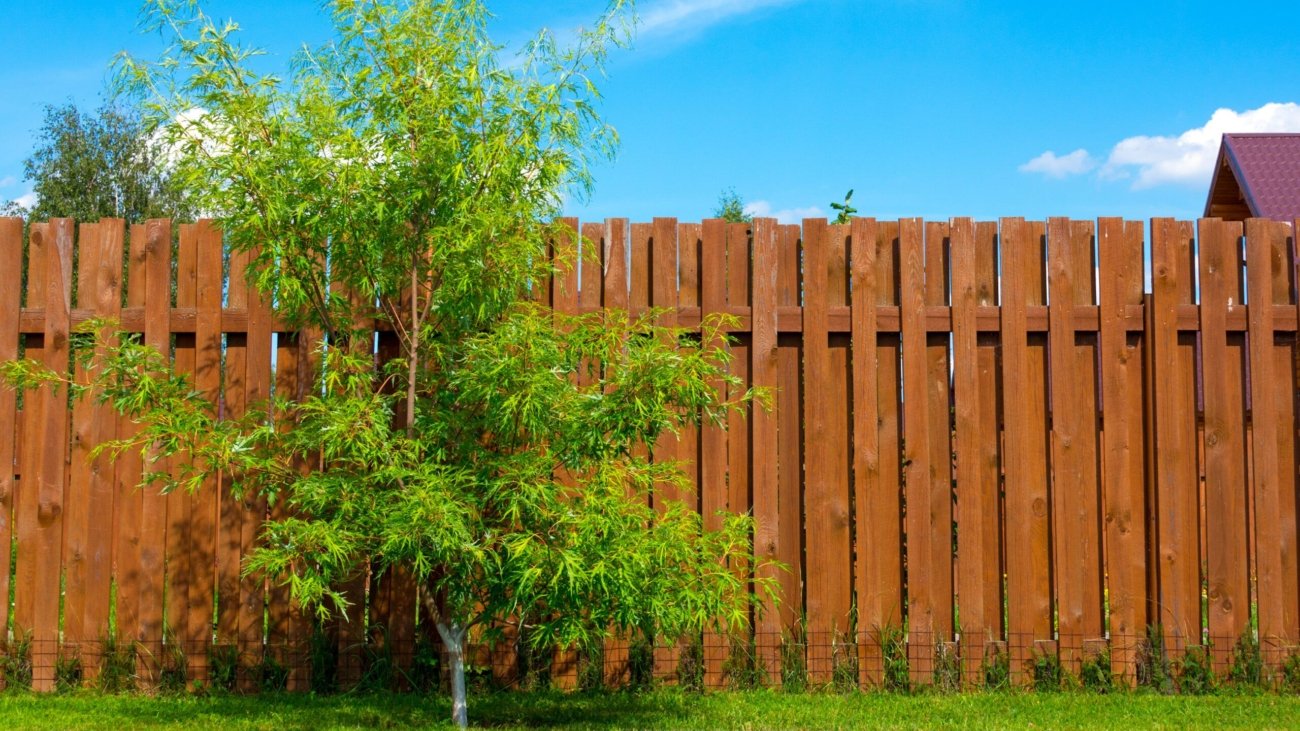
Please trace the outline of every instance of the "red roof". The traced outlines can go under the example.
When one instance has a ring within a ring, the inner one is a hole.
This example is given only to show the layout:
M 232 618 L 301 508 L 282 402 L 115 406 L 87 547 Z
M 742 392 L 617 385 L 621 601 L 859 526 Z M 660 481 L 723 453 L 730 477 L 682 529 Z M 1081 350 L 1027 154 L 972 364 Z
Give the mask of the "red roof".
M 1205 215 L 1234 220 L 1256 217 L 1290 221 L 1300 217 L 1300 134 L 1276 133 L 1234 133 L 1223 135 L 1220 151 L 1206 204 Z

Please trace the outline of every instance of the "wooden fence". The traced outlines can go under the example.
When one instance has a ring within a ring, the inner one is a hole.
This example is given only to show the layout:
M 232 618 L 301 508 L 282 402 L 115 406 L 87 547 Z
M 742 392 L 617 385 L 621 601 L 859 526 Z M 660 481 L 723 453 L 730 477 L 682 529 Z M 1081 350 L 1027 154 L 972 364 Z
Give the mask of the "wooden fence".
M 1159 625 L 1171 656 L 1205 645 L 1222 672 L 1240 636 L 1258 636 L 1266 663 L 1276 666 L 1300 641 L 1300 569 L 1296 557 L 1298 432 L 1297 257 L 1290 223 L 1151 220 L 1099 220 L 903 221 L 703 223 L 651 222 L 570 223 L 596 254 L 541 292 L 558 311 L 666 307 L 668 320 L 689 328 L 710 312 L 734 314 L 734 373 L 775 393 L 775 404 L 657 445 L 655 456 L 685 460 L 697 490 L 681 497 L 711 517 L 720 510 L 753 512 L 755 552 L 787 563 L 781 608 L 761 615 L 751 638 L 703 637 L 702 665 L 708 684 L 725 683 L 739 646 L 772 683 L 793 660 L 820 683 L 849 666 L 864 684 L 881 682 L 890 645 L 881 630 L 903 628 L 912 681 L 924 683 L 949 666 L 973 681 L 990 660 L 1005 652 L 1018 682 L 1036 657 L 1055 656 L 1068 671 L 1108 650 L 1113 669 L 1132 681 L 1148 626 Z M 282 590 L 238 574 L 268 507 L 257 499 L 233 500 L 216 480 L 194 495 L 141 492 L 139 457 L 87 459 L 92 445 L 134 427 L 102 407 L 35 390 L 21 400 L 0 389 L 0 464 L 15 466 L 0 472 L 0 566 L 14 565 L 13 605 L 0 614 L 9 637 L 33 633 L 35 687 L 53 687 L 57 658 L 80 654 L 89 678 L 108 628 L 141 650 L 140 673 L 152 679 L 166 668 L 169 649 L 185 649 L 191 678 L 206 679 L 211 648 L 234 647 L 246 668 L 272 657 L 289 670 L 289 688 L 308 687 L 310 622 L 289 607 Z M 283 332 L 266 301 L 245 285 L 238 255 L 224 272 L 221 234 L 207 222 L 180 226 L 174 263 L 170 222 L 80 224 L 65 219 L 30 226 L 26 293 L 20 291 L 24 229 L 19 219 L 0 219 L 0 361 L 20 355 L 67 368 L 71 327 L 92 315 L 114 317 L 172 356 L 202 394 L 234 415 L 276 393 L 301 394 L 311 381 L 311 333 Z M 330 668 L 341 683 L 355 682 L 382 649 L 404 670 L 423 636 L 409 577 L 361 579 L 364 611 L 322 629 Z M 602 658 L 607 682 L 627 680 L 630 647 L 610 642 Z M 680 646 L 654 649 L 653 672 L 670 679 L 690 654 Z M 560 685 L 576 683 L 575 653 L 559 651 L 551 674 Z M 508 682 L 519 659 L 507 649 L 480 661 Z M 12 592 L 8 571 L 0 573 L 0 598 Z

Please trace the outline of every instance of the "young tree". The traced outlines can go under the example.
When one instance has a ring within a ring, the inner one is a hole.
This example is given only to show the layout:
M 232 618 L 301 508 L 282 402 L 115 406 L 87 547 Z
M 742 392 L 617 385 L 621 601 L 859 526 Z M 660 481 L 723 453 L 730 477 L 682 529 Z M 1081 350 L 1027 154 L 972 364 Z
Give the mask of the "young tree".
M 245 569 L 288 583 L 296 600 L 324 615 L 356 605 L 338 589 L 367 565 L 410 571 L 451 660 L 455 721 L 466 725 L 463 653 L 470 633 L 489 639 L 513 623 L 538 647 L 580 644 L 647 627 L 668 639 L 713 623 L 743 625 L 757 604 L 749 588 L 774 599 L 775 585 L 754 575 L 749 518 L 731 515 L 718 532 L 704 531 L 700 517 L 670 497 L 686 482 L 678 464 L 647 458 L 643 449 L 695 419 L 720 419 L 731 406 L 711 383 L 740 384 L 728 375 L 721 320 L 706 320 L 698 337 L 619 312 L 564 318 L 530 301 L 531 286 L 556 271 L 547 246 L 558 245 L 559 267 L 572 265 L 573 253 L 554 221 L 564 190 L 587 190 L 589 157 L 608 153 L 616 139 L 595 113 L 597 75 L 610 47 L 625 39 L 623 0 L 618 0 L 567 49 L 545 33 L 526 47 L 518 63 L 502 63 L 486 32 L 488 13 L 480 0 L 336 0 L 330 4 L 336 37 L 322 48 L 302 51 L 288 80 L 257 73 L 233 23 L 218 26 L 194 6 L 153 0 L 149 17 L 172 44 L 159 63 L 122 59 L 122 82 L 145 98 L 150 121 L 175 152 L 175 175 L 200 209 L 214 213 L 232 247 L 252 253 L 249 276 L 294 321 L 322 332 L 322 380 L 300 404 L 283 400 L 240 421 L 220 421 L 169 368 L 165 357 L 125 337 L 106 337 L 89 363 L 90 391 L 143 424 L 136 438 L 114 446 L 193 458 L 179 480 L 153 474 L 168 489 L 194 485 L 216 471 L 235 476 L 232 490 L 257 490 L 290 506 L 292 517 L 270 521 Z M 376 319 L 397 334 L 401 354 L 377 369 L 370 325 Z M 7 371 L 19 385 L 54 376 L 19 365 Z
M 720 218 L 729 222 L 751 222 L 753 217 L 745 212 L 745 203 L 732 187 L 720 194 L 717 206 L 713 214 L 715 218 Z
M 25 178 L 31 182 L 38 201 L 28 213 L 35 221 L 64 216 L 90 222 L 105 217 L 121 217 L 135 222 L 154 217 L 192 218 L 192 211 L 171 176 L 162 146 L 148 135 L 138 114 L 121 105 L 105 104 L 92 114 L 81 110 L 70 102 L 61 106 L 45 105 L 43 122 L 35 149 L 24 163 Z
M 852 206 L 851 201 L 854 192 L 851 188 L 846 194 L 843 202 L 831 202 L 830 207 L 837 212 L 833 223 L 838 224 L 849 224 L 858 210 L 856 207 Z

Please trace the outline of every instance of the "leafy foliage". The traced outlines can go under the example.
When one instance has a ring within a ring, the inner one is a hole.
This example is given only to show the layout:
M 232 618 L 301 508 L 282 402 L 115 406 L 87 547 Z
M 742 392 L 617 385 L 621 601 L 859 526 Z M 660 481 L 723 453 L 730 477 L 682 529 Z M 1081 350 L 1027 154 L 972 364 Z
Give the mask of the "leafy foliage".
M 753 216 L 745 212 L 745 203 L 732 187 L 720 193 L 717 206 L 713 213 L 714 217 L 729 222 L 752 222 Z
M 707 318 L 696 334 L 660 325 L 661 312 L 561 316 L 534 301 L 538 283 L 573 264 L 574 250 L 554 221 L 562 195 L 589 189 L 588 157 L 610 152 L 616 136 L 594 112 L 595 85 L 608 49 L 625 41 L 623 0 L 619 0 L 567 49 L 543 33 L 510 65 L 486 34 L 487 10 L 480 0 L 334 0 L 334 41 L 299 55 L 288 80 L 257 71 L 234 23 L 216 24 L 194 4 L 155 0 L 148 5 L 149 25 L 172 43 L 159 62 L 122 57 L 120 83 L 141 98 L 151 134 L 166 140 L 177 178 L 198 208 L 216 215 L 229 245 L 250 255 L 249 280 L 276 302 L 286 320 L 320 332 L 320 377 L 297 402 L 281 396 L 238 419 L 221 419 L 161 355 L 105 322 L 87 323 L 98 344 L 75 352 L 91 382 L 79 385 L 28 362 L 5 366 L 7 381 L 21 388 L 53 382 L 111 405 L 141 425 L 134 435 L 100 449 L 140 451 L 154 468 L 165 458 L 180 468 L 168 474 L 151 468 L 146 480 L 165 491 L 194 488 L 221 473 L 237 499 L 251 490 L 288 509 L 267 524 L 244 571 L 272 577 L 321 620 L 356 603 L 339 588 L 363 571 L 405 570 L 416 579 L 423 608 L 450 652 L 458 723 L 463 716 L 463 654 L 468 633 L 490 643 L 513 624 L 532 649 L 585 646 L 615 631 L 672 641 L 686 633 L 745 626 L 758 600 L 775 597 L 776 583 L 755 570 L 749 517 L 727 515 L 716 532 L 673 496 L 689 485 L 678 463 L 654 458 L 652 446 L 690 424 L 715 422 L 764 393 L 726 398 L 743 384 L 728 372 L 727 318 Z M 391 331 L 390 358 L 376 356 L 371 322 Z
M 169 169 L 166 152 L 160 140 L 148 133 L 141 116 L 129 107 L 107 103 L 91 114 L 70 103 L 46 106 L 35 149 L 24 163 L 24 176 L 31 182 L 38 201 L 29 214 L 34 221 L 69 216 L 86 222 L 104 217 L 120 217 L 134 222 L 154 217 L 191 218 L 193 211 Z
M 851 188 L 846 194 L 843 202 L 831 202 L 830 207 L 836 212 L 836 216 L 832 223 L 839 224 L 846 224 L 850 222 L 854 215 L 858 212 L 858 208 L 851 206 L 851 200 L 854 192 Z

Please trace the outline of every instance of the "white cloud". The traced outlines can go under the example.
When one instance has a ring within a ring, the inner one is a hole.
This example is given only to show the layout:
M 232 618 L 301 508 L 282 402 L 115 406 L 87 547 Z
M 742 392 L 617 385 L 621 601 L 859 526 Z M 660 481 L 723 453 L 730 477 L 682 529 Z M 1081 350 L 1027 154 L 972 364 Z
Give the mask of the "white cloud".
M 0 188 L 5 188 L 13 186 L 17 181 L 16 177 L 11 175 L 0 178 Z
M 782 224 L 800 223 L 804 218 L 818 218 L 827 215 L 819 208 L 814 206 L 774 210 L 772 205 L 767 201 L 760 200 L 747 203 L 742 210 L 747 215 L 764 218 L 769 217 L 776 218 Z
M 1060 179 L 1074 175 L 1079 175 L 1092 171 L 1098 164 L 1085 149 L 1081 148 L 1060 157 L 1053 151 L 1047 151 L 1019 166 L 1019 171 L 1027 173 L 1038 173 L 1047 177 Z
M 1126 138 L 1114 146 L 1105 164 L 1097 173 L 1104 179 L 1133 179 L 1132 187 L 1138 189 L 1167 184 L 1206 185 L 1210 180 L 1223 133 L 1282 132 L 1300 132 L 1300 104 L 1275 102 L 1241 112 L 1225 108 L 1217 109 L 1203 126 L 1188 130 L 1176 136 L 1137 136 Z
M 38 201 L 38 195 L 34 192 L 28 192 L 12 200 L 12 203 L 29 210 L 33 208 Z
M 643 5 L 639 13 L 638 35 L 691 34 L 730 18 L 763 9 L 793 4 L 801 0 L 652 0 Z

